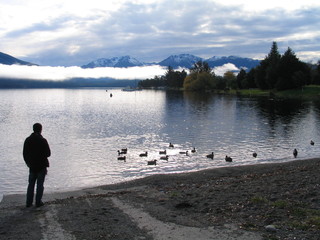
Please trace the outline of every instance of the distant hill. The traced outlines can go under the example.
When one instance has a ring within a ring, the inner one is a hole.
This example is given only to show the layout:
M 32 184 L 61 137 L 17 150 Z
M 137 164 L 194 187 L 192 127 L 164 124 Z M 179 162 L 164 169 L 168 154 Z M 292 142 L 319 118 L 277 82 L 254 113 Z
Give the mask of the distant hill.
M 23 65 L 32 66 L 37 65 L 29 62 L 23 61 L 7 54 L 0 52 L 0 64 L 9 65 Z
M 102 58 L 91 62 L 87 64 L 82 66 L 82 68 L 110 67 L 121 67 L 142 66 L 157 65 L 169 67 L 170 66 L 175 69 L 180 67 L 185 68 L 189 68 L 193 67 L 194 63 L 201 61 L 199 60 L 208 62 L 209 66 L 212 68 L 224 65 L 225 64 L 230 63 L 234 64 L 238 69 L 243 68 L 247 70 L 257 66 L 261 62 L 258 60 L 234 56 L 222 57 L 217 57 L 215 56 L 208 59 L 204 59 L 190 54 L 181 54 L 177 55 L 172 55 L 165 59 L 157 63 L 143 63 L 134 58 L 128 56 L 120 57 L 116 57 L 108 59 L 109 58 Z

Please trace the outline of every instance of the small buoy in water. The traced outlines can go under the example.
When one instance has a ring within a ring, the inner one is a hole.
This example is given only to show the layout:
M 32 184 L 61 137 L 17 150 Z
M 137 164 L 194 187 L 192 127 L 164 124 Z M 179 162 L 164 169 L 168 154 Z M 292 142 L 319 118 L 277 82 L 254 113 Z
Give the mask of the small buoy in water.
M 294 157 L 296 158 L 298 154 L 298 153 L 297 149 L 294 149 L 293 152 Z
M 255 152 L 252 154 L 255 159 L 257 157 L 257 153 Z

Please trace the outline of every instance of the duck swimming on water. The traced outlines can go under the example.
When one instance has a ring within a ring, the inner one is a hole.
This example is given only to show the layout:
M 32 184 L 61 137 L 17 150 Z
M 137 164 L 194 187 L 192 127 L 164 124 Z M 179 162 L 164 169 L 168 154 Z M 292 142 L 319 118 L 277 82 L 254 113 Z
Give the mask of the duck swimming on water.
M 122 156 L 117 158 L 119 159 L 117 160 L 124 160 L 122 161 L 126 162 L 126 156 Z
M 213 159 L 214 157 L 214 152 L 213 152 L 205 157 Z
M 168 152 L 165 150 L 163 151 L 159 151 L 159 154 L 164 154 L 164 155 Z
M 227 162 L 232 162 L 232 158 L 226 155 L 225 160 Z
M 147 164 L 148 165 L 156 165 L 157 160 L 150 160 L 152 161 L 148 161 Z
M 188 156 L 189 155 L 188 151 L 180 151 L 179 154 L 184 154 Z
M 148 156 L 148 152 L 147 151 L 144 153 L 142 153 L 138 156 L 143 157 L 147 157 Z
M 168 161 L 169 156 L 168 155 L 160 157 L 161 160 L 164 160 Z

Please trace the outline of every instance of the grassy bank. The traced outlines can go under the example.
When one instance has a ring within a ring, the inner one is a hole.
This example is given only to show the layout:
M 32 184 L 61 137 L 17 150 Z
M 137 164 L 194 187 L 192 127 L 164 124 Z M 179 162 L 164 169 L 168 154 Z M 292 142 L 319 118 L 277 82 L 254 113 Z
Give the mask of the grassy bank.
M 299 89 L 292 89 L 283 91 L 269 90 L 251 89 L 231 90 L 230 89 L 230 94 L 236 94 L 244 96 L 269 96 L 285 98 L 295 98 L 299 97 L 309 99 L 316 99 L 320 98 L 320 86 L 318 85 L 309 85 Z

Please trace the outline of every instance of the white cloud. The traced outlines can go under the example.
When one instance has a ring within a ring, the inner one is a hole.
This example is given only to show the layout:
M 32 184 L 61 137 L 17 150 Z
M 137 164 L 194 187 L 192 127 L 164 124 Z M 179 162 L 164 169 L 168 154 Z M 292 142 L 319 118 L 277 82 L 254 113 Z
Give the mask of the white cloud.
M 215 74 L 219 76 L 223 76 L 227 71 L 238 72 L 239 70 L 235 65 L 231 63 L 226 63 L 228 64 L 225 64 L 221 66 L 215 67 L 213 70 Z
M 312 6 L 316 5 L 319 6 L 319 0 L 303 0 L 305 1 L 297 0 L 270 0 L 266 1 L 248 0 L 224 0 L 220 1 L 216 1 L 216 2 L 220 2 L 224 5 L 229 6 L 240 6 L 244 9 L 248 11 L 264 11 L 269 9 L 273 9 L 280 8 L 289 11 L 300 9 L 304 7 Z
M 0 64 L 0 78 L 15 78 L 20 79 L 43 80 L 49 80 L 60 81 L 67 80 L 73 78 L 108 78 L 128 80 L 141 79 L 151 78 L 157 75 L 163 75 L 167 69 L 158 65 L 138 67 L 122 68 L 112 68 L 108 67 L 100 68 L 87 69 L 83 69 L 79 67 L 60 67 L 38 66 L 9 65 L 4 65 Z
M 258 58 L 267 54 L 273 41 L 277 41 L 280 49 L 290 46 L 296 52 L 316 52 L 319 47 L 320 31 L 319 0 L 271 0 L 267 1 L 247 0 L 179 0 L 175 1 L 167 0 L 92 0 L 88 1 L 70 0 L 30 0 L 26 1 L 16 0 L 6 1 L 0 0 L 0 51 L 21 59 L 27 61 L 42 65 L 59 66 L 83 65 L 99 58 L 106 58 L 130 55 L 142 61 L 160 61 L 172 54 L 187 53 L 193 54 L 204 58 L 233 55 Z M 310 48 L 310 41 L 314 43 Z

